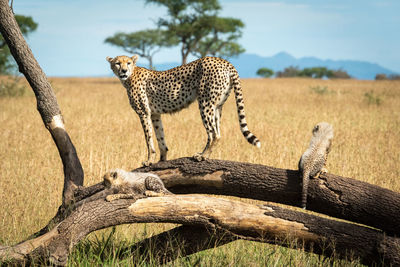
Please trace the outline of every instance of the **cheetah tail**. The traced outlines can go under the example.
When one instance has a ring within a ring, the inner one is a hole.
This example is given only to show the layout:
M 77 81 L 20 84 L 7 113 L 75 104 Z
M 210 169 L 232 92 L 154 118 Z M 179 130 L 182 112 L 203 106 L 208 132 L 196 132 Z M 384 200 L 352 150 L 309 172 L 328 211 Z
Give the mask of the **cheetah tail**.
M 301 207 L 304 209 L 306 209 L 307 200 L 308 190 L 310 172 L 306 170 L 303 170 L 302 190 L 302 198 Z
M 261 143 L 256 136 L 252 133 L 250 131 L 248 128 L 245 116 L 244 105 L 242 90 L 240 81 L 239 76 L 236 70 L 232 65 L 231 80 L 231 82 L 234 90 L 236 102 L 239 121 L 241 131 L 244 136 L 249 143 L 259 148 L 261 147 Z

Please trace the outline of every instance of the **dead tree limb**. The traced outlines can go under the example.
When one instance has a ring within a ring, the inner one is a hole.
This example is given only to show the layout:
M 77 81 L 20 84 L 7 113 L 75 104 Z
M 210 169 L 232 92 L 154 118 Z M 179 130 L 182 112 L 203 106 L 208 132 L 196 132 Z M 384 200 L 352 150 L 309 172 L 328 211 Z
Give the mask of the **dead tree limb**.
M 270 205 L 259 206 L 236 201 L 212 197 L 195 195 L 170 196 L 142 198 L 134 200 L 120 200 L 112 202 L 107 202 L 102 198 L 84 203 L 64 220 L 50 231 L 43 235 L 34 239 L 23 242 L 13 247 L 4 247 L 0 249 L 0 260 L 8 259 L 13 263 L 26 263 L 33 258 L 56 264 L 64 265 L 71 250 L 80 240 L 93 231 L 120 224 L 153 222 L 166 223 L 175 223 L 187 225 L 202 225 L 210 231 L 222 231 L 237 238 L 294 247 L 302 247 L 307 251 L 312 251 L 329 257 L 333 255 L 337 257 L 347 259 L 352 256 L 360 259 L 362 263 L 368 264 L 379 263 L 383 261 L 387 264 L 400 265 L 400 240 L 396 238 L 387 236 L 377 230 L 349 223 L 322 218 L 317 216 Z
M 137 171 L 149 171 L 159 175 L 169 190 L 175 193 L 200 193 L 224 195 L 228 195 L 299 206 L 301 202 L 301 177 L 297 170 L 282 169 L 247 163 L 218 160 L 208 160 L 200 162 L 195 161 L 190 158 L 182 158 L 165 162 L 161 162 L 149 167 L 137 169 Z M 312 211 L 321 213 L 378 228 L 391 235 L 400 235 L 400 208 L 400 194 L 380 187 L 353 179 L 327 174 L 322 174 L 319 179 L 310 179 L 307 208 Z
M 128 252 L 133 252 L 138 251 L 142 258 L 145 262 L 158 264 L 162 265 L 175 260 L 179 258 L 194 254 L 201 251 L 209 249 L 213 249 L 231 242 L 238 240 L 240 238 L 221 229 L 210 229 L 203 225 L 182 225 L 177 227 L 145 239 L 133 245 L 120 250 L 122 256 Z M 154 247 L 158 249 L 155 251 L 150 249 Z
M 19 67 L 19 71 L 23 73 L 33 90 L 37 100 L 37 108 L 47 129 L 49 130 L 59 152 L 63 165 L 64 175 L 63 204 L 70 203 L 73 199 L 73 190 L 77 187 L 83 185 L 84 173 L 74 146 L 65 128 L 60 110 L 53 90 L 44 73 L 38 63 L 35 59 L 32 52 L 24 39 L 12 12 L 7 0 L 0 0 L 0 31 Z

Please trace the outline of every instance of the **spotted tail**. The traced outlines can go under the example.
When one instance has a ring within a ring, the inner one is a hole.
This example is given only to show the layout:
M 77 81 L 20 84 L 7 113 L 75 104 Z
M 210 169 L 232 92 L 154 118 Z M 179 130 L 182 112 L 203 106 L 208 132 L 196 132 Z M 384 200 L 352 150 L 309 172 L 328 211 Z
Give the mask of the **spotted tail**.
M 302 170 L 303 179 L 302 182 L 302 198 L 301 207 L 304 209 L 306 209 L 307 202 L 308 188 L 310 176 L 310 172 L 307 167 L 307 169 L 306 170 Z
M 244 136 L 250 144 L 254 145 L 259 148 L 261 147 L 261 144 L 257 137 L 252 133 L 250 131 L 248 128 L 245 116 L 244 105 L 242 90 L 240 81 L 238 73 L 234 67 L 232 65 L 231 74 L 231 80 L 232 86 L 234 90 L 236 102 L 239 121 L 241 131 Z

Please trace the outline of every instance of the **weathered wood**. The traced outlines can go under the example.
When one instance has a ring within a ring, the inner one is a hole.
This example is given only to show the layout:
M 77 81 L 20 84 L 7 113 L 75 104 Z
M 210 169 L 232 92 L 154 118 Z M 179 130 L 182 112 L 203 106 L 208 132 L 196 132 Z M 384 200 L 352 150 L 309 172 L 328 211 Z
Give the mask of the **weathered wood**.
M 159 175 L 169 190 L 174 193 L 200 193 L 224 195 L 228 195 L 261 200 L 299 206 L 301 202 L 301 174 L 296 170 L 280 169 L 261 165 L 246 163 L 217 160 L 206 160 L 199 163 L 191 158 L 181 158 L 175 160 L 160 162 L 149 167 L 136 169 L 135 171 L 149 171 Z M 330 174 L 322 174 L 319 179 L 310 179 L 308 195 L 307 209 L 335 217 L 376 227 L 391 235 L 400 235 L 400 208 L 400 194 L 380 187 L 350 178 L 342 177 Z
M 63 164 L 64 176 L 63 201 L 64 205 L 73 201 L 73 191 L 79 186 L 83 186 L 84 173 L 75 148 L 64 126 L 60 110 L 54 93 L 50 84 L 40 66 L 34 57 L 19 28 L 12 11 L 8 4 L 8 0 L 0 0 L 0 31 L 19 67 L 19 71 L 24 74 L 35 94 L 37 102 L 37 108 L 47 129 L 49 130 L 58 150 Z
M 44 262 L 49 261 L 54 264 L 64 265 L 71 250 L 80 240 L 93 231 L 120 224 L 153 222 L 168 223 L 175 223 L 187 225 L 202 225 L 211 231 L 223 231 L 238 238 L 293 247 L 302 247 L 307 251 L 311 251 L 328 256 L 334 255 L 340 258 L 360 258 L 361 262 L 367 264 L 379 263 L 383 261 L 387 264 L 400 265 L 400 240 L 396 238 L 387 236 L 377 230 L 345 222 L 332 220 L 305 213 L 271 205 L 258 206 L 237 201 L 213 197 L 194 195 L 169 196 L 142 198 L 135 200 L 121 200 L 110 202 L 100 199 L 84 203 L 64 220 L 50 231 L 39 237 L 19 244 L 11 248 L 0 248 L 0 260 L 9 258 L 15 263 L 27 263 L 31 258 L 40 259 Z
M 210 229 L 202 225 L 182 225 L 177 227 L 145 239 L 131 246 L 126 247 L 120 250 L 120 255 L 127 255 L 128 252 L 138 251 L 144 262 L 160 264 L 166 264 L 180 258 L 208 249 L 213 249 L 231 242 L 238 240 L 240 238 L 221 229 Z M 156 251 L 151 248 L 157 248 Z

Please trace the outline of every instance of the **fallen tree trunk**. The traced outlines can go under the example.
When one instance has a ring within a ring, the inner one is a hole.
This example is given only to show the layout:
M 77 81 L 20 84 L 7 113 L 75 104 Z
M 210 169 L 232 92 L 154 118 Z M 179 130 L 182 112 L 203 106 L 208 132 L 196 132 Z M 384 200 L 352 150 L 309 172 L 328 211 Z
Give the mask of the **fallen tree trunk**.
M 218 160 L 207 160 L 198 162 L 190 158 L 181 158 L 175 160 L 160 162 L 149 167 L 137 169 L 136 171 L 145 171 L 155 173 L 159 175 L 169 190 L 175 193 L 202 193 L 235 196 L 299 206 L 301 202 L 301 177 L 297 170 L 282 169 L 247 163 Z M 310 179 L 308 195 L 307 209 L 317 212 L 378 228 L 391 235 L 400 235 L 400 208 L 400 194 L 380 187 L 353 179 L 329 174 L 322 174 L 319 179 Z
M 369 264 L 384 262 L 387 264 L 400 265 L 400 240 L 396 238 L 387 236 L 377 230 L 353 224 L 328 219 L 271 205 L 258 206 L 237 201 L 205 196 L 192 195 L 140 198 L 133 200 L 119 200 L 112 202 L 105 201 L 104 196 L 84 203 L 50 231 L 39 237 L 19 244 L 13 247 L 6 247 L 0 248 L 0 260 L 9 260 L 13 263 L 27 263 L 32 259 L 41 259 L 44 263 L 49 262 L 53 264 L 65 265 L 69 254 L 75 245 L 90 232 L 119 224 L 152 222 L 169 223 L 175 223 L 187 225 L 203 225 L 212 233 L 216 231 L 229 235 L 228 242 L 238 238 L 293 247 L 303 247 L 306 251 L 310 251 L 324 255 L 348 259 L 352 257 L 359 258 L 362 263 Z

